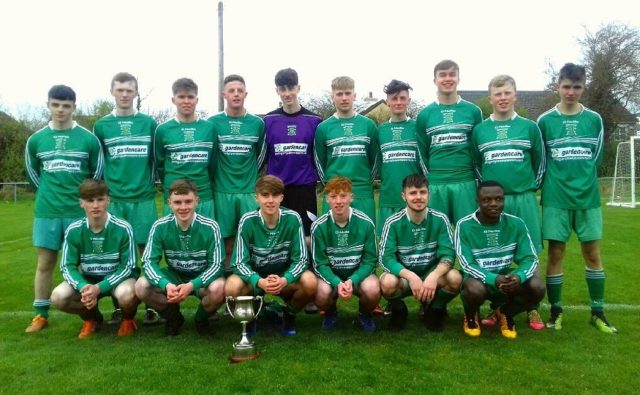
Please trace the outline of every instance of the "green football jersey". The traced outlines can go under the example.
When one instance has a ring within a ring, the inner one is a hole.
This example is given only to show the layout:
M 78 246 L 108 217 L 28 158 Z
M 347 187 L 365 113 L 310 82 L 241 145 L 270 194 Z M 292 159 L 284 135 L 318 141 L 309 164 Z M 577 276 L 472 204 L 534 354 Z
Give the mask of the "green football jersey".
M 372 182 L 376 173 L 377 145 L 377 132 L 375 123 L 370 119 L 357 113 L 353 118 L 339 118 L 334 115 L 319 124 L 316 133 L 314 141 L 314 158 L 320 180 L 325 183 L 336 176 L 342 176 L 350 179 L 353 186 L 353 192 L 360 197 L 365 198 L 373 196 Z
M 94 128 L 94 133 L 98 138 L 102 147 L 105 160 L 104 173 L 104 179 L 109 187 L 111 199 L 115 201 L 125 201 L 136 202 L 154 199 L 156 191 L 154 183 L 155 179 L 153 159 L 153 138 L 157 125 L 154 119 L 142 113 L 138 112 L 129 116 L 117 116 L 115 111 L 96 121 Z
M 217 192 L 230 193 L 253 193 L 258 173 L 264 162 L 266 153 L 266 148 L 264 136 L 264 122 L 258 117 L 248 113 L 240 117 L 232 117 L 222 112 L 209 118 L 214 125 L 214 129 L 217 135 L 217 162 L 213 183 L 213 190 Z
M 403 122 L 387 122 L 379 126 L 378 131 L 378 163 L 380 166 L 380 175 L 381 183 L 379 199 L 379 203 L 380 207 L 391 207 L 396 208 L 403 207 L 405 204 L 401 196 L 402 188 L 402 181 L 406 176 L 417 173 L 421 173 L 421 169 L 419 164 L 415 129 L 416 121 L 409 119 Z
M 136 248 L 131 227 L 127 222 L 107 213 L 108 217 L 104 229 L 95 234 L 90 228 L 86 217 L 69 225 L 65 232 L 60 268 L 65 281 L 78 291 L 88 284 L 97 284 L 102 295 L 111 291 L 122 282 L 132 276 L 133 271 L 136 267 Z
M 241 217 L 236 238 L 231 260 L 231 265 L 235 273 L 256 289 L 259 280 L 271 274 L 275 274 L 286 278 L 289 284 L 296 282 L 308 266 L 308 256 L 301 218 L 296 212 L 285 208 L 280 208 L 280 216 L 277 225 L 273 228 L 269 228 L 265 223 L 259 209 L 247 213 Z
M 399 277 L 401 269 L 408 269 L 423 278 L 435 268 L 442 261 L 446 261 L 453 265 L 455 254 L 453 246 L 453 237 L 450 222 L 445 215 L 435 210 L 428 208 L 424 220 L 419 224 L 412 222 L 406 208 L 386 219 L 381 236 L 378 263 L 384 270 Z
M 450 105 L 445 105 L 434 102 L 423 109 L 419 114 L 416 121 L 416 134 L 423 172 L 428 176 L 430 183 L 439 184 L 469 181 L 474 180 L 474 170 L 470 142 L 470 135 L 474 126 L 482 121 L 482 112 L 476 105 L 460 98 L 457 103 Z
M 358 286 L 362 281 L 374 271 L 377 260 L 377 249 L 375 232 L 372 220 L 359 210 L 351 208 L 348 223 L 343 227 L 338 226 L 334 221 L 331 210 L 320 217 L 311 225 L 311 246 L 314 269 L 320 278 L 335 288 L 342 282 L 351 279 L 354 287 Z
M 603 154 L 603 139 L 604 131 L 602 119 L 599 114 L 583 106 L 582 111 L 574 115 L 564 115 L 555 107 L 542 114 L 538 119 L 538 124 L 540 128 L 546 149 L 547 167 L 542 193 L 541 205 L 563 209 L 586 209 L 600 207 L 600 195 L 597 174 L 597 170 L 602 160 Z
M 27 141 L 25 151 L 25 165 L 28 180 L 36 190 L 35 207 L 35 218 L 78 218 L 84 216 L 84 210 L 78 205 L 79 197 L 78 187 L 85 179 L 90 178 L 101 179 L 103 170 L 104 160 L 99 141 L 94 134 L 74 122 L 70 129 L 62 130 L 56 130 L 52 128 L 52 123 L 31 135 Z
M 183 123 L 174 118 L 163 123 L 156 128 L 154 144 L 155 162 L 159 178 L 163 185 L 164 201 L 168 199 L 168 191 L 171 184 L 178 179 L 188 179 L 195 183 L 200 200 L 210 200 L 212 196 L 211 182 L 214 172 L 216 160 L 214 150 L 216 144 L 213 126 L 210 122 L 200 119 L 190 123 Z
M 190 279 L 196 291 L 209 285 L 223 274 L 222 265 L 225 259 L 225 252 L 218 224 L 213 220 L 202 216 L 196 213 L 190 227 L 186 231 L 180 228 L 173 214 L 161 218 L 154 223 L 142 258 L 144 274 L 151 284 L 164 290 L 170 282 L 163 274 L 160 268 L 160 262 L 163 257 L 168 270 L 177 274 L 182 278 Z
M 545 152 L 540 131 L 535 122 L 514 114 L 511 120 L 497 121 L 490 117 L 474 127 L 472 137 L 472 148 L 478 168 L 480 179 L 497 181 L 503 186 L 505 194 L 516 194 L 539 189 L 541 185 L 545 169 Z
M 525 224 L 520 218 L 506 213 L 501 214 L 499 222 L 494 225 L 485 225 L 480 223 L 475 212 L 458 221 L 455 232 L 455 243 L 456 253 L 462 269 L 465 275 L 472 277 L 488 285 L 495 286 L 497 275 L 514 274 L 520 278 L 520 282 L 523 283 L 532 277 L 537 271 L 538 261 L 534 246 Z M 518 266 L 512 269 L 513 264 Z

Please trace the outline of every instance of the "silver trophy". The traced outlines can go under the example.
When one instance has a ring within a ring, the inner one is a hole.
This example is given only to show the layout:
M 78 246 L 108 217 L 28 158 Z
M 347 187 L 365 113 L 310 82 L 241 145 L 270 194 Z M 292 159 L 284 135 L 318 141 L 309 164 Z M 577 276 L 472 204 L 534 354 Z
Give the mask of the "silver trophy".
M 230 362 L 242 362 L 247 360 L 256 359 L 259 355 L 254 342 L 247 337 L 247 324 L 256 319 L 263 305 L 263 296 L 240 296 L 236 297 L 226 296 L 226 307 L 231 317 L 242 324 L 242 335 L 240 341 L 233 344 L 233 351 L 230 357 Z

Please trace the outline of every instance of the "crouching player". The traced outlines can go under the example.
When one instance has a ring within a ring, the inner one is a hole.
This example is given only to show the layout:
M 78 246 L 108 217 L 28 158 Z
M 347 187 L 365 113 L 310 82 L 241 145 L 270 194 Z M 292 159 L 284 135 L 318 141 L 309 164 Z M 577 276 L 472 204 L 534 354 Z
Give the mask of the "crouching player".
M 371 315 L 380 298 L 380 287 L 378 278 L 373 273 L 377 259 L 377 249 L 374 225 L 371 219 L 362 212 L 349 206 L 353 200 L 352 185 L 348 178 L 336 176 L 325 185 L 325 194 L 330 210 L 315 221 L 311 229 L 312 236 L 311 245 L 314 268 L 319 277 L 316 299 L 316 304 L 325 314 L 322 325 L 322 329 L 334 329 L 337 323 L 337 299 L 349 300 L 353 295 L 359 296 L 359 311 L 358 320 L 362 329 L 367 332 L 373 332 L 377 329 Z
M 225 295 L 236 297 L 242 295 L 275 295 L 281 297 L 285 303 L 281 333 L 286 336 L 296 336 L 295 316 L 315 295 L 317 280 L 314 274 L 308 270 L 308 256 L 301 218 L 295 211 L 279 207 L 284 197 L 284 184 L 277 176 L 265 175 L 255 182 L 255 197 L 260 209 L 248 212 L 241 217 L 230 264 L 234 273 L 226 280 Z
M 391 308 L 390 326 L 394 329 L 401 329 L 405 326 L 408 310 L 402 298 L 412 295 L 425 307 L 425 324 L 428 330 L 442 331 L 447 305 L 459 292 L 462 279 L 459 271 L 452 269 L 455 254 L 453 246 L 451 226 L 446 215 L 428 207 L 429 195 L 427 178 L 420 174 L 406 176 L 402 183 L 402 198 L 406 203 L 406 207 L 386 220 L 381 234 L 379 260 L 379 264 L 385 271 L 380 278 L 382 294 L 390 302 Z
M 477 190 L 477 198 L 479 210 L 463 218 L 457 223 L 455 235 L 456 252 L 464 273 L 464 279 L 462 287 L 462 299 L 465 311 L 464 328 L 465 333 L 470 336 L 479 336 L 478 311 L 483 302 L 488 299 L 497 307 L 495 311 L 503 336 L 507 338 L 516 338 L 514 318 L 518 313 L 531 309 L 544 297 L 545 286 L 537 274 L 538 261 L 533 243 L 526 226 L 521 218 L 503 212 L 504 204 L 504 188 L 497 182 L 488 180 L 480 183 Z M 514 263 L 518 266 L 512 269 Z
M 180 305 L 189 295 L 194 295 L 202 299 L 195 314 L 195 329 L 202 334 L 208 334 L 210 330 L 208 318 L 219 308 L 224 299 L 224 280 L 222 266 L 225 256 L 220 231 L 216 222 L 195 212 L 198 202 L 197 187 L 193 182 L 186 180 L 176 180 L 170 185 L 168 204 L 173 213 L 157 220 L 152 227 L 142 259 L 144 276 L 140 277 L 136 283 L 135 288 L 137 296 L 149 306 L 155 309 L 167 320 L 165 324 L 165 335 L 176 336 L 184 322 L 184 318 L 180 311 Z M 160 262 L 163 257 L 167 267 L 160 267 Z
M 52 294 L 52 302 L 58 309 L 71 314 L 77 314 L 85 321 L 78 336 L 81 340 L 90 337 L 104 320 L 98 308 L 98 300 L 104 296 L 111 295 L 116 298 L 123 312 L 123 317 L 118 332 L 119 336 L 132 335 L 137 328 L 134 318 L 139 301 L 135 294 L 135 281 L 136 253 L 132 230 L 128 223 L 108 213 L 109 199 L 109 190 L 104 182 L 92 179 L 88 179 L 79 186 L 80 205 L 85 211 L 85 217 L 70 224 L 66 231 L 63 246 L 63 253 L 60 266 L 65 281 L 56 287 Z

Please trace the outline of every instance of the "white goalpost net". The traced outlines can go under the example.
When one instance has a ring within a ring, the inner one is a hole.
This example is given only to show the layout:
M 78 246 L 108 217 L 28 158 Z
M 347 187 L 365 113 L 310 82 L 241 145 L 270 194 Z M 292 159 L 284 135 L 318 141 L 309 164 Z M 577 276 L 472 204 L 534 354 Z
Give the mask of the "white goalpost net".
M 610 200 L 607 204 L 611 206 L 627 207 L 634 208 L 640 204 L 640 189 L 638 184 L 640 181 L 640 177 L 638 173 L 640 170 L 640 136 L 631 136 L 628 142 L 620 142 L 617 147 L 615 167 L 611 190 L 611 196 Z

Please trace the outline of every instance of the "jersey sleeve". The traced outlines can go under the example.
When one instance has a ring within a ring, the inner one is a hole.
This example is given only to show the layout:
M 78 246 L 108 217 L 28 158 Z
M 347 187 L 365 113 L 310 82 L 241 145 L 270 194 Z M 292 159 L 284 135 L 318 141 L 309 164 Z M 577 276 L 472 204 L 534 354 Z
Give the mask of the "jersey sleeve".
M 162 138 L 163 133 L 161 128 L 159 126 L 154 133 L 154 160 L 158 178 L 161 183 L 165 182 L 164 181 L 165 171 L 165 155 Z
M 326 253 L 327 241 L 322 228 L 314 223 L 311 229 L 311 245 L 314 270 L 321 279 L 335 288 L 336 288 L 342 280 L 331 270 L 330 261 Z
M 163 248 L 162 231 L 158 227 L 154 225 L 151 230 L 142 258 L 143 265 L 143 269 L 145 276 L 152 285 L 165 291 L 167 285 L 170 283 L 169 279 L 164 276 L 160 268 L 159 263 L 162 258 L 164 247 Z
M 246 222 L 241 220 L 234 245 L 231 260 L 231 267 L 236 275 L 240 276 L 243 281 L 252 285 L 256 290 L 258 282 L 261 278 L 259 274 L 252 269 L 249 263 L 250 261 L 250 251 L 249 246 L 250 242 Z
M 472 252 L 472 246 L 470 230 L 466 229 L 464 222 L 457 224 L 455 235 L 455 243 L 456 253 L 462 269 L 464 273 L 480 281 L 485 284 L 495 286 L 495 282 L 498 275 L 483 268 L 476 262 Z
M 479 127 L 477 125 L 473 127 L 470 137 L 470 148 L 474 170 L 477 179 L 482 181 L 482 172 L 483 158 L 478 146 L 478 140 L 477 136 L 479 132 Z
M 531 278 L 536 273 L 538 266 L 538 259 L 535 251 L 536 251 L 526 226 L 522 220 L 518 218 L 517 225 L 517 245 L 514 257 L 514 262 L 519 266 L 511 273 L 518 275 L 521 283 L 523 283 Z
M 318 175 L 319 179 L 323 184 L 326 183 L 325 175 L 325 171 L 327 163 L 326 155 L 327 155 L 326 147 L 325 142 L 326 137 L 324 128 L 322 124 L 320 124 L 317 129 L 314 139 L 314 160 Z
M 90 133 L 91 137 L 91 145 L 89 151 L 89 169 L 91 177 L 98 180 L 102 178 L 104 170 L 104 156 L 102 147 L 100 142 L 96 136 Z
M 133 236 L 133 232 L 130 226 L 125 226 L 120 238 L 119 253 L 120 262 L 118 268 L 115 273 L 110 274 L 97 284 L 99 287 L 102 295 L 109 292 L 125 280 L 130 277 L 136 266 L 136 248 Z
M 225 252 L 219 227 L 213 224 L 208 224 L 203 228 L 210 232 L 207 245 L 207 258 L 208 266 L 202 273 L 193 279 L 191 281 L 197 294 L 198 289 L 209 286 L 209 285 L 223 274 L 222 265 L 225 259 Z
M 396 252 L 397 250 L 397 233 L 391 225 L 391 221 L 386 221 L 381 232 L 379 253 L 378 262 L 380 267 L 384 270 L 394 275 L 399 276 L 401 270 L 406 268 L 398 261 Z
M 31 185 L 37 190 L 39 186 L 40 176 L 40 161 L 36 154 L 37 154 L 36 149 L 37 149 L 35 140 L 32 135 L 28 140 L 25 149 L 25 167 L 27 178 Z
M 427 176 L 429 175 L 427 166 L 429 158 L 430 142 L 426 133 L 426 127 L 424 119 L 426 117 L 421 113 L 418 116 L 416 120 L 416 136 L 418 156 L 419 164 L 424 175 Z
M 69 227 L 65 233 L 62 249 L 62 255 L 60 263 L 60 267 L 63 278 L 68 283 L 77 291 L 79 291 L 89 283 L 84 278 L 79 268 L 80 262 L 80 251 L 79 247 L 80 241 L 79 231 L 77 227 Z
M 530 140 L 532 145 L 531 150 L 531 159 L 534 175 L 535 173 L 536 190 L 541 188 L 546 168 L 546 153 L 540 128 L 534 123 L 532 123 L 530 129 Z
M 436 255 L 438 263 L 443 262 L 448 262 L 452 266 L 453 266 L 455 255 L 453 240 L 453 236 L 452 227 L 447 217 L 438 217 L 441 223 L 438 236 L 438 246 L 436 251 Z
M 363 254 L 359 268 L 355 272 L 351 274 L 350 278 L 352 281 L 354 287 L 359 285 L 362 281 L 374 271 L 378 256 L 375 231 L 372 223 L 370 229 L 365 232 L 366 236 L 364 243 L 364 247 Z
M 263 121 L 259 119 L 260 124 L 259 125 L 259 136 L 256 149 L 257 148 L 256 152 L 257 158 L 257 166 L 259 172 L 265 163 L 266 153 L 267 155 L 267 150 L 265 134 L 265 125 Z
M 379 145 L 378 130 L 374 122 L 372 120 L 370 123 L 370 133 L 369 133 L 371 140 L 368 149 L 368 157 L 370 165 L 371 171 L 371 181 L 375 180 L 380 164 L 378 153 L 379 149 Z
M 602 162 L 604 154 L 603 153 L 603 144 L 604 128 L 602 119 L 598 114 L 597 119 L 597 126 L 598 130 L 596 148 L 595 146 L 596 152 L 594 156 L 596 170 Z
M 291 241 L 290 265 L 284 275 L 288 282 L 290 284 L 298 280 L 302 274 L 307 269 L 308 263 L 308 256 L 302 222 L 301 219 L 297 213 L 295 213 L 295 221 L 291 221 L 296 228 L 293 234 L 293 238 Z

